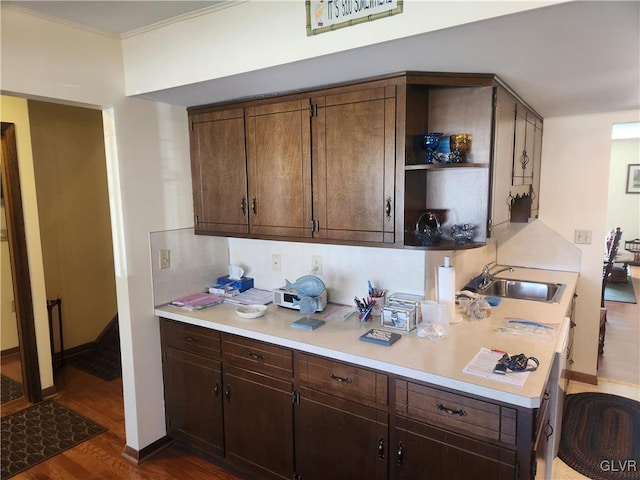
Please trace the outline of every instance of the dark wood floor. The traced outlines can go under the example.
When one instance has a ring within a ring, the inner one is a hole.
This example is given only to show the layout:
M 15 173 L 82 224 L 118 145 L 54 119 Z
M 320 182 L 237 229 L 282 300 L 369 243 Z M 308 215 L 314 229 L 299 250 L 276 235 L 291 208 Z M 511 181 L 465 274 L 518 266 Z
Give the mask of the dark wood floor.
M 147 480 L 241 480 L 241 477 L 205 460 L 178 446 L 171 446 L 139 465 L 135 465 L 121 455 L 125 446 L 124 415 L 121 379 L 107 382 L 70 366 L 64 366 L 56 375 L 56 386 L 59 393 L 54 400 L 108 428 L 108 431 L 74 447 L 12 478 L 18 480 Z M 2 369 L 4 374 L 13 377 L 16 363 L 3 358 Z M 8 414 L 3 405 L 2 415 Z

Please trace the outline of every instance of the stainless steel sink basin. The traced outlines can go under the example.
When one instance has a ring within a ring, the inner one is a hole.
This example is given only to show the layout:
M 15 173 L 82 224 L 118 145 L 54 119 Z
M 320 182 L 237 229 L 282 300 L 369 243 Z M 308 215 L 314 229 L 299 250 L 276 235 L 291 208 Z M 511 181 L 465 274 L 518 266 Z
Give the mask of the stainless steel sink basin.
M 514 299 L 527 300 L 549 303 L 558 303 L 566 286 L 563 284 L 540 282 L 516 280 L 500 278 L 496 278 L 490 283 L 486 289 L 480 290 L 482 294 Z

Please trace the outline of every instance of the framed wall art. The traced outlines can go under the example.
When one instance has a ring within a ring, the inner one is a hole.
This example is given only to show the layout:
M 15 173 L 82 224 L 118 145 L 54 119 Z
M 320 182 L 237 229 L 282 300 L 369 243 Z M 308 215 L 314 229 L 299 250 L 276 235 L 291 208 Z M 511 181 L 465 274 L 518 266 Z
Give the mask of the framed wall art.
M 631 194 L 640 194 L 640 164 L 629 164 L 628 166 L 626 186 L 626 193 Z
M 403 9 L 403 0 L 305 0 L 307 36 L 310 36 L 379 19 L 402 13 Z

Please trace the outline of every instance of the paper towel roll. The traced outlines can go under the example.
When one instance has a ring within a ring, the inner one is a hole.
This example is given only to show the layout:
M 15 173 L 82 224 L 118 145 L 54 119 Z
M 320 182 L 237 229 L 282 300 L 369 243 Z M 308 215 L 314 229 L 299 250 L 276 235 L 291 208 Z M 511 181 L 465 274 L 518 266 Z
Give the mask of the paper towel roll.
M 449 257 L 445 257 L 445 266 L 437 266 L 437 297 L 438 303 L 447 306 L 447 317 L 450 323 L 456 323 L 455 290 L 455 268 L 449 265 Z

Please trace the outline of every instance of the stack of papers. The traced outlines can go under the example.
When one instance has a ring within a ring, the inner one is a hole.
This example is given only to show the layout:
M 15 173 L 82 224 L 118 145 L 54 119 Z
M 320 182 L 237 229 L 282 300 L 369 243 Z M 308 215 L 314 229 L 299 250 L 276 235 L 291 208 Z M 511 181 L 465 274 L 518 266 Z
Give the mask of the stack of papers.
M 526 371 L 518 372 L 509 371 L 505 374 L 499 374 L 493 373 L 495 366 L 504 354 L 504 352 L 493 350 L 486 348 L 481 348 L 472 360 L 464 367 L 463 372 L 469 374 L 478 376 L 506 383 L 517 386 L 523 386 L 530 373 Z
M 231 297 L 224 299 L 225 303 L 229 303 L 243 305 L 265 305 L 271 303 L 273 300 L 273 292 L 271 291 L 252 288 Z
M 200 292 L 176 299 L 171 302 L 171 305 L 177 306 L 190 311 L 198 310 L 222 303 L 224 298 L 218 295 Z

